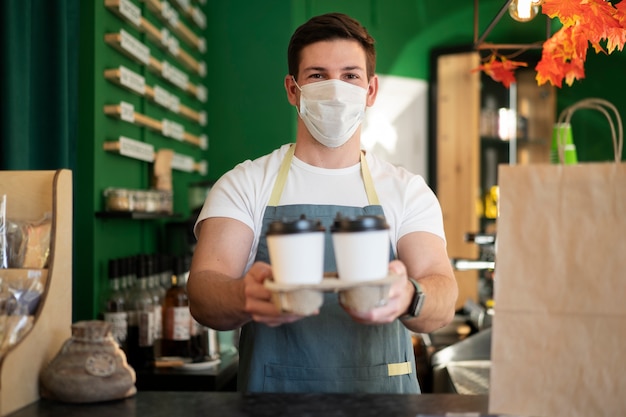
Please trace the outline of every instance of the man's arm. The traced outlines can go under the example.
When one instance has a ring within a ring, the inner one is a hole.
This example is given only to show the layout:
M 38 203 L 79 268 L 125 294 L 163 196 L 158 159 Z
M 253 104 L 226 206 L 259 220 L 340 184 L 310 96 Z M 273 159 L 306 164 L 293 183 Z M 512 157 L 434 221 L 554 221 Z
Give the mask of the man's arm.
M 407 276 L 417 280 L 421 285 L 426 296 L 424 305 L 418 317 L 403 321 L 406 327 L 413 331 L 425 333 L 434 331 L 450 323 L 454 317 L 456 300 L 458 296 L 458 286 L 444 242 L 441 238 L 433 234 L 425 232 L 416 232 L 403 236 L 398 243 L 398 258 L 406 265 Z M 408 281 L 403 289 L 407 295 L 408 301 L 406 305 L 407 310 L 416 288 Z
M 271 277 L 271 268 L 267 263 L 255 262 L 247 273 L 243 276 L 253 240 L 253 232 L 248 226 L 234 219 L 220 217 L 205 219 L 200 225 L 198 240 L 194 254 L 187 286 L 191 312 L 195 319 L 202 324 L 218 330 L 228 330 L 238 328 L 252 319 L 273 326 L 297 320 L 298 316 L 282 314 L 271 301 L 271 294 L 263 285 L 264 280 Z

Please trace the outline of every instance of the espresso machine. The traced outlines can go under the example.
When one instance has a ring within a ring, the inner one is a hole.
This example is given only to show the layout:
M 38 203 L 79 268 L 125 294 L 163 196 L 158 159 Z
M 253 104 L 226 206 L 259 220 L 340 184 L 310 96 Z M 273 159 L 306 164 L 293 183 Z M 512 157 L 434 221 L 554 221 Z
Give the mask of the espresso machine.
M 458 271 L 464 271 L 473 270 L 478 271 L 479 275 L 478 280 L 478 301 L 467 300 L 463 307 L 464 312 L 469 316 L 469 320 L 476 330 L 480 331 L 491 326 L 493 313 L 493 290 L 495 262 L 495 249 L 496 235 L 483 233 L 466 233 L 465 237 L 465 241 L 478 245 L 479 249 L 479 255 L 477 259 L 469 259 L 453 258 L 451 261 L 453 268 Z
M 471 242 L 479 246 L 479 255 L 477 259 L 468 259 L 452 258 L 451 262 L 454 269 L 458 271 L 476 270 L 479 274 L 478 285 L 478 301 L 467 300 L 463 306 L 462 317 L 473 327 L 473 331 L 465 338 L 434 353 L 431 358 L 433 393 L 487 394 L 489 389 L 489 379 L 491 348 L 491 329 L 494 307 L 493 298 L 496 238 L 496 234 L 476 233 L 466 233 L 465 242 Z

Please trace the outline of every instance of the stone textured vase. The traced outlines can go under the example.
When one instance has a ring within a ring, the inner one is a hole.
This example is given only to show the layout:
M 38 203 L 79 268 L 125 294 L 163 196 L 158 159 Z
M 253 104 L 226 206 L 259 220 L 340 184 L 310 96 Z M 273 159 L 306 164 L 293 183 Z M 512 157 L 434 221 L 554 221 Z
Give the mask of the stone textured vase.
M 58 353 L 40 375 L 40 393 L 44 398 L 73 403 L 84 403 L 106 401 L 125 398 L 134 395 L 136 391 L 135 383 L 136 375 L 133 369 L 128 365 L 125 354 L 112 337 L 110 324 L 104 321 L 95 320 L 75 322 L 72 326 L 72 336 L 64 344 Z

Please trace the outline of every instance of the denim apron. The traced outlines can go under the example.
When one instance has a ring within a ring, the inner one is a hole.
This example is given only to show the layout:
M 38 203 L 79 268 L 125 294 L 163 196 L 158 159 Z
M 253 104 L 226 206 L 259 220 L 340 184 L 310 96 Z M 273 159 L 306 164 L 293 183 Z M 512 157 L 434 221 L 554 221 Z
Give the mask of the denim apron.
M 255 322 L 250 322 L 243 326 L 239 345 L 240 353 L 238 389 L 244 392 L 314 392 L 337 393 L 419 393 L 413 348 L 409 332 L 397 319 L 388 324 L 374 325 L 365 325 L 354 322 L 339 304 L 337 293 L 324 293 L 324 300 L 319 315 L 307 317 L 294 323 L 271 327 Z M 369 204 L 365 207 L 302 204 L 279 206 L 280 196 L 285 185 L 295 148 L 294 144 L 289 150 L 282 163 L 265 213 L 256 260 L 269 262 L 266 234 L 270 223 L 277 220 L 294 220 L 304 213 L 308 219 L 320 220 L 326 229 L 324 272 L 336 272 L 330 229 L 338 212 L 344 216 L 383 215 L 365 158 L 361 154 L 361 170 Z

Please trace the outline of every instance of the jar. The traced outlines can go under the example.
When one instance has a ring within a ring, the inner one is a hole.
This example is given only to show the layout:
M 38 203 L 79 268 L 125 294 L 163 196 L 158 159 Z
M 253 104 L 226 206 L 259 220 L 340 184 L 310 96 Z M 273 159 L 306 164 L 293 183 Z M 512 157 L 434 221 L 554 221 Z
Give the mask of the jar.
M 132 192 L 131 199 L 133 206 L 134 211 L 139 212 L 146 212 L 147 206 L 147 192 L 142 190 L 133 190 Z
M 158 191 L 154 190 L 147 190 L 149 191 L 144 191 L 146 200 L 145 212 L 150 213 L 155 213 L 160 211 L 160 207 L 161 199 Z
M 131 196 L 129 190 L 121 188 L 106 188 L 103 193 L 105 200 L 105 211 L 132 211 L 132 207 Z
M 171 214 L 173 213 L 173 195 L 172 191 L 160 191 L 160 210 L 162 213 Z
M 72 326 L 72 335 L 64 344 L 58 353 L 42 372 L 40 379 L 42 397 L 49 399 L 73 403 L 83 403 L 107 401 L 129 397 L 136 393 L 135 381 L 137 376 L 134 371 L 128 364 L 124 353 L 112 337 L 110 322 L 96 320 L 75 322 Z

